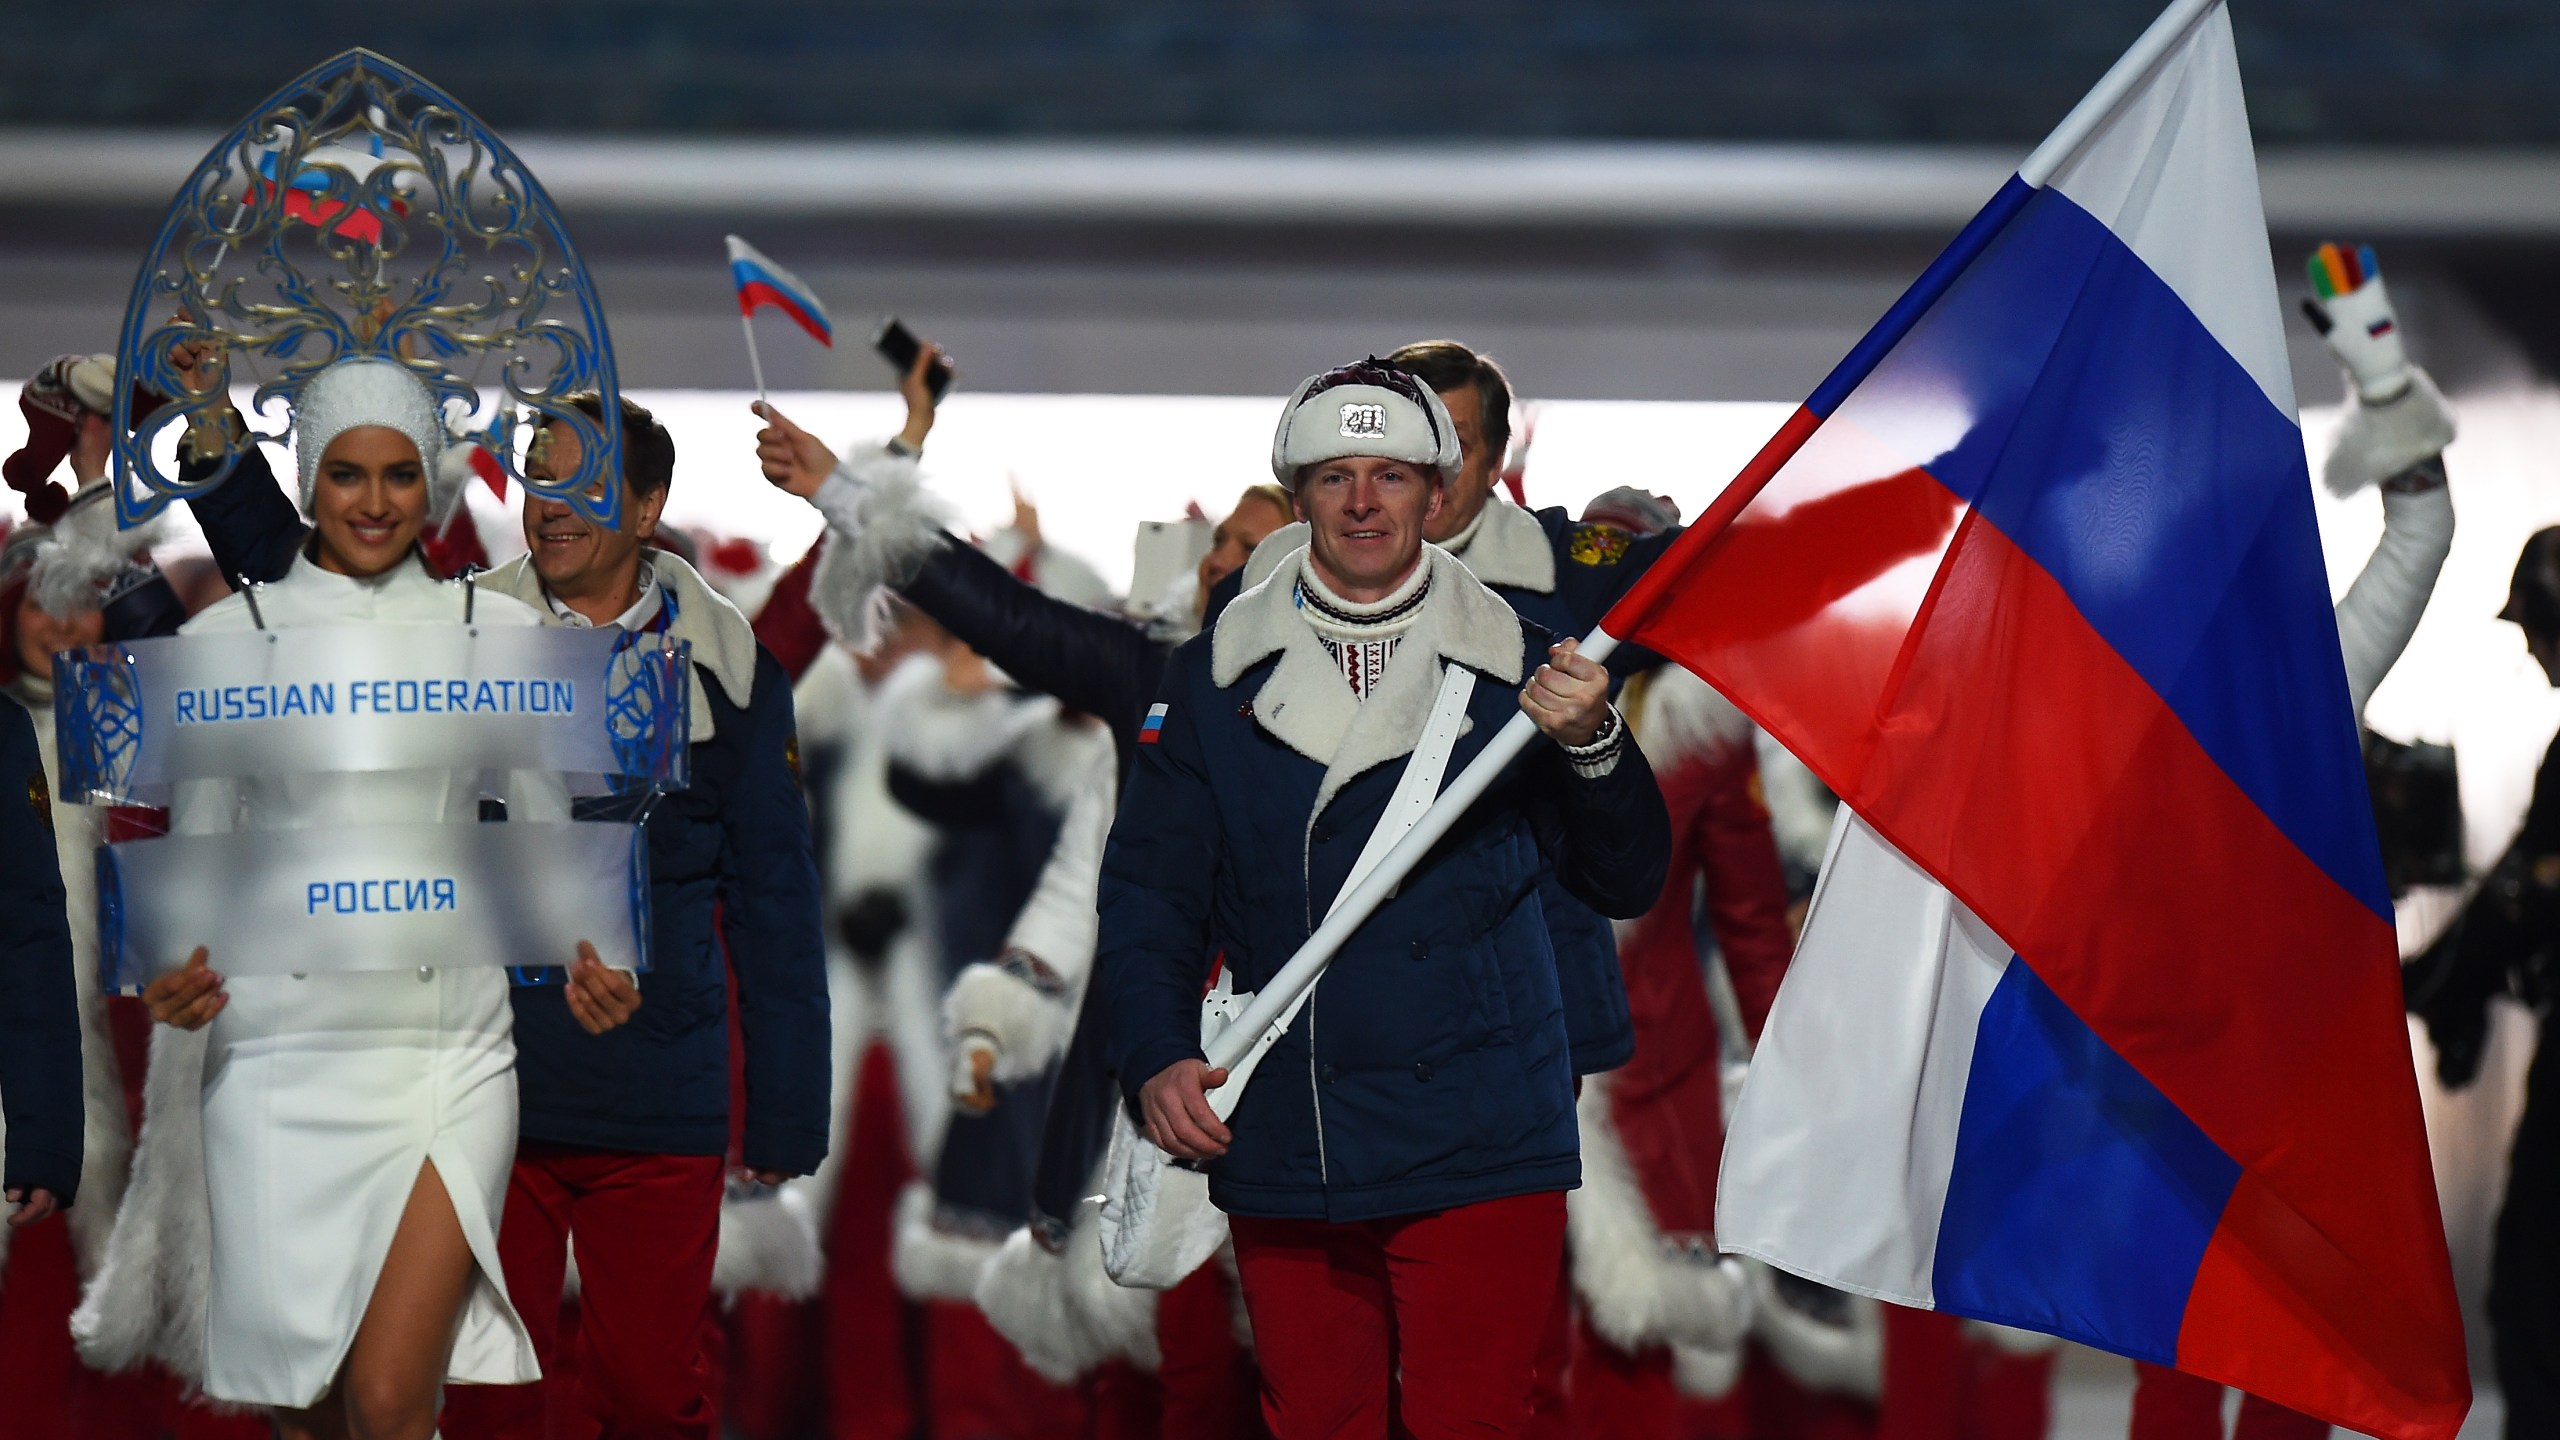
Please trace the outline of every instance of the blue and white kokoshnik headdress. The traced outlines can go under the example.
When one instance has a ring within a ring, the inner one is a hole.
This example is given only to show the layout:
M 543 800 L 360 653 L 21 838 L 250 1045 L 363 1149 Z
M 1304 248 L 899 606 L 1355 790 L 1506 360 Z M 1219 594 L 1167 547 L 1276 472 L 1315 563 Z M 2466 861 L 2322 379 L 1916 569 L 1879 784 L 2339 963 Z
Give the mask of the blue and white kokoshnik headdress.
M 604 524 L 618 524 L 620 459 L 618 384 L 604 315 L 581 261 L 546 193 L 508 146 L 443 90 L 382 56 L 357 48 L 332 59 L 278 90 L 220 140 L 178 189 L 134 285 L 118 343 L 119 373 L 173 400 L 134 428 L 133 387 L 119 386 L 115 417 L 118 518 L 128 526 L 225 482 L 252 436 L 233 436 L 220 421 L 231 380 L 255 379 L 254 418 L 289 412 L 306 494 L 327 424 L 388 424 L 417 440 L 432 477 L 439 451 L 477 444 L 529 490 L 559 499 Z M 576 471 L 540 482 L 524 475 L 524 452 L 534 426 L 564 424 L 580 441 Z M 172 347 L 189 340 L 212 340 L 225 357 L 224 385 L 188 391 L 171 362 Z M 221 458 L 204 476 L 182 479 L 174 455 L 182 431 L 197 455 Z M 582 391 L 601 396 L 601 420 L 568 403 Z M 457 477 L 436 488 L 439 516 L 459 497 Z M 416 424 L 420 396 L 432 425 Z

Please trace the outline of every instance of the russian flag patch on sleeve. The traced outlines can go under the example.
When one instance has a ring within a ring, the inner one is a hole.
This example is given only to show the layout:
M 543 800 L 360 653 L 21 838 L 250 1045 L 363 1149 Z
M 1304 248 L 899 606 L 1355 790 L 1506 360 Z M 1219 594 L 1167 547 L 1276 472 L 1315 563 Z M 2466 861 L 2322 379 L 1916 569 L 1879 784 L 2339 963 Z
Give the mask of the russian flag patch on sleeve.
M 1151 706 L 1142 724 L 1136 743 L 1147 745 L 1160 743 L 1161 732 L 1168 710 L 1168 704 L 1160 702 Z

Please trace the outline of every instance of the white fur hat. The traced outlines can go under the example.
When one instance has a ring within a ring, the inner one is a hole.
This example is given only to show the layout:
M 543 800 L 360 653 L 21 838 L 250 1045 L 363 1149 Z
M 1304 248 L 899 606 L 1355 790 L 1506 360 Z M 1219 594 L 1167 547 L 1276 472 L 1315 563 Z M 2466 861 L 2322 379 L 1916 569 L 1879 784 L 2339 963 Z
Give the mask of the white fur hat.
M 1312 376 L 1298 386 L 1283 412 L 1273 443 L 1272 466 L 1277 481 L 1288 487 L 1303 466 L 1354 456 L 1379 457 L 1453 472 L 1463 460 L 1453 420 L 1437 394 L 1411 374 L 1373 358 Z
M 442 517 L 458 493 L 462 477 L 440 463 L 446 446 L 446 430 L 432 393 L 421 379 L 394 361 L 374 356 L 359 356 L 334 363 L 304 382 L 296 398 L 294 424 L 301 503 L 306 515 L 310 511 L 319 461 L 330 443 L 347 430 L 368 425 L 385 426 L 409 438 L 417 447 L 429 487 L 430 515 Z

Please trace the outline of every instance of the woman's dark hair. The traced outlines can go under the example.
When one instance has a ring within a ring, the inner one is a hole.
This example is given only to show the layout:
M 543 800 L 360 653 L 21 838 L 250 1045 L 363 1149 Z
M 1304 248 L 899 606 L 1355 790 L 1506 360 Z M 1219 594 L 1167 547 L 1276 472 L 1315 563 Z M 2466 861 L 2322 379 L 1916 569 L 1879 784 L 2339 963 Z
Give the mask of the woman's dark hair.
M 1436 392 L 1448 393 L 1472 386 L 1478 400 L 1483 443 L 1497 458 L 1506 455 L 1511 434 L 1510 413 L 1512 391 L 1506 375 L 1496 361 L 1459 342 L 1442 339 L 1411 343 L 1388 354 L 1386 363 L 1414 375 Z
M 676 451 L 671 436 L 653 412 L 625 397 L 617 397 L 621 429 L 622 467 L 625 479 L 635 493 L 643 497 L 666 490 L 671 486 Z M 567 406 L 600 423 L 603 419 L 603 402 L 598 392 L 582 391 L 566 397 Z

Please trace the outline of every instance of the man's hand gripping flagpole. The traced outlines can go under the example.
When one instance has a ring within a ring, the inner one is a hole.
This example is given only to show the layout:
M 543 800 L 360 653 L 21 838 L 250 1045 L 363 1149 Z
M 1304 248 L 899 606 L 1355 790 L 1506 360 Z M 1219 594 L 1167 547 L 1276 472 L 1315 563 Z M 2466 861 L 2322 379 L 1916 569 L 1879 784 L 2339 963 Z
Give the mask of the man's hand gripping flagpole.
M 1344 943 L 1539 733 L 1530 717 L 1515 715 L 1378 864 L 1336 907 L 1237 1019 L 1215 1038 L 1207 1057 L 1211 1069 L 1232 1070 L 1263 1031 L 1282 1021 Z M 2018 178 L 2039 187 L 2111 117 L 2155 65 L 2221 0 L 2181 0 L 2167 8 L 2019 168 Z M 1822 417 L 1800 407 L 1619 604 L 1610 617 L 1648 612 L 1669 582 L 1697 560 L 1819 428 Z M 1856 386 L 1897 343 L 1998 230 L 1994 224 L 1959 238 L 1844 361 L 1822 390 L 1836 395 Z M 1595 662 L 1605 661 L 1619 643 L 1603 623 L 1582 640 L 1578 653 Z

